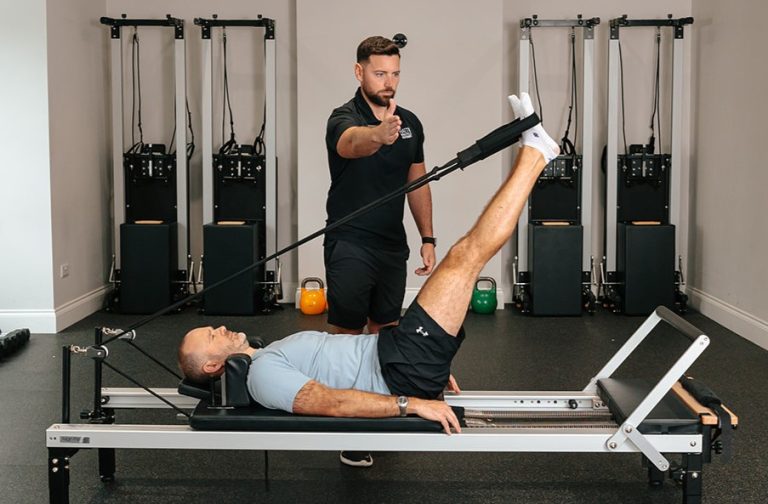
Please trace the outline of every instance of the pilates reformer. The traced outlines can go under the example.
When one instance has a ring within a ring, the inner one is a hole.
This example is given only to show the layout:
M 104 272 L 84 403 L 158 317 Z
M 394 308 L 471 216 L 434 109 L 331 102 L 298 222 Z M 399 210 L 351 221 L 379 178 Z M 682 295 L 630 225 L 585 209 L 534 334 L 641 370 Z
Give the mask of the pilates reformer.
M 110 482 L 115 476 L 115 449 L 265 450 L 348 450 L 399 451 L 640 453 L 647 462 L 649 483 L 661 485 L 667 473 L 682 484 L 684 504 L 701 503 L 703 464 L 711 461 L 712 452 L 719 453 L 728 448 L 729 432 L 738 426 L 738 419 L 706 386 L 687 378 L 680 378 L 710 343 L 706 335 L 665 307 L 657 308 L 581 391 L 467 391 L 457 394 L 445 392 L 445 399 L 454 409 L 462 424 L 462 434 L 444 435 L 441 425 L 417 417 L 369 419 L 300 416 L 265 408 L 253 402 L 247 393 L 246 380 L 250 358 L 242 353 L 229 358 L 218 387 L 210 390 L 182 382 L 178 389 L 98 388 L 98 408 L 88 416 L 100 419 L 96 424 L 69 424 L 69 406 L 65 400 L 62 423 L 50 426 L 45 433 L 49 455 L 50 503 L 67 503 L 71 457 L 81 449 L 98 449 L 100 478 Z M 649 384 L 639 380 L 613 378 L 613 374 L 662 320 L 691 341 L 684 353 L 655 384 Z M 187 425 L 114 425 L 116 409 L 169 408 L 192 411 Z M 682 461 L 677 468 L 670 463 L 669 454 L 682 454 Z M 69 387 L 67 358 L 63 375 L 65 386 Z M 97 352 L 98 345 L 81 351 Z
M 698 402 L 675 383 L 708 345 L 708 337 L 664 307 L 657 309 L 613 357 L 580 392 L 466 392 L 445 395 L 445 400 L 455 409 L 463 425 L 462 434 L 449 436 L 441 432 L 441 425 L 417 417 L 369 419 L 300 416 L 267 409 L 251 402 L 245 387 L 249 358 L 230 358 L 217 389 L 192 389 L 183 382 L 179 390 L 147 387 L 110 363 L 108 345 L 119 340 L 127 343 L 178 378 L 178 374 L 140 348 L 135 341 L 137 328 L 246 272 L 401 194 L 415 189 L 495 153 L 517 141 L 523 132 L 540 122 L 535 114 L 498 128 L 458 154 L 456 158 L 418 178 L 401 189 L 367 205 L 328 226 L 198 292 L 143 319 L 124 330 L 97 328 L 93 345 L 85 347 L 71 345 L 62 347 L 62 421 L 46 429 L 50 503 L 68 504 L 71 458 L 82 449 L 98 449 L 100 479 L 111 482 L 115 475 L 115 449 L 158 449 L 265 450 L 298 450 L 335 450 L 503 452 L 566 452 L 641 453 L 649 462 L 649 478 L 659 484 L 671 465 L 665 454 L 683 454 L 681 467 L 673 472 L 682 480 L 684 503 L 700 503 L 702 464 L 710 461 L 712 451 L 721 451 L 728 432 L 739 422 L 713 394 L 688 380 L 681 382 L 700 397 Z M 653 387 L 612 379 L 612 374 L 662 319 L 691 340 L 691 346 Z M 70 370 L 72 355 L 88 357 L 94 362 L 93 409 L 80 415 L 87 423 L 70 423 Z M 188 420 L 186 425 L 115 424 L 115 409 L 171 408 Z M 140 388 L 101 388 L 104 365 Z

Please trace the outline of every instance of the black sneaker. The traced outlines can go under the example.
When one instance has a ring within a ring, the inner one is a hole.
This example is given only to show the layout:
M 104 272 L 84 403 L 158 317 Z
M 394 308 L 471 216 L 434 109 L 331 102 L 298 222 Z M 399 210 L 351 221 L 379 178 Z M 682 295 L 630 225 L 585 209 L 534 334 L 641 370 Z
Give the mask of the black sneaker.
M 373 458 L 369 452 L 355 451 L 342 451 L 340 454 L 340 460 L 343 464 L 354 467 L 369 467 L 373 465 Z

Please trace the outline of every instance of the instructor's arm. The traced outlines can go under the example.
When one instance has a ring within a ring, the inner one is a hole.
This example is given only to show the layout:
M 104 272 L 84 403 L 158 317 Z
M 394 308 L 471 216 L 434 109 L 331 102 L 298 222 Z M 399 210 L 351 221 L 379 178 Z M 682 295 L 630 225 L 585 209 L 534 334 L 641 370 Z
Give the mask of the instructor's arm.
M 433 237 L 432 212 L 432 204 L 431 191 L 429 185 L 425 185 L 420 188 L 407 194 L 409 207 L 421 237 Z M 424 266 L 419 268 L 414 272 L 420 276 L 430 275 L 436 263 L 435 248 L 434 244 L 422 244 L 420 252 Z M 426 171 L 424 162 L 411 165 L 408 175 L 408 181 L 409 183 L 424 175 Z
M 342 158 L 355 159 L 372 155 L 383 145 L 391 145 L 398 139 L 401 123 L 400 117 L 394 114 L 396 106 L 395 100 L 390 100 L 390 104 L 384 113 L 381 122 L 378 126 L 357 126 L 346 129 L 339 138 L 336 147 L 336 151 Z
M 377 394 L 349 389 L 333 389 L 311 380 L 300 389 L 293 402 L 293 413 L 297 414 L 342 417 L 380 418 L 400 416 L 399 408 L 396 403 L 396 397 Z M 443 401 L 426 400 L 410 397 L 407 409 L 407 414 L 415 414 L 423 418 L 441 423 L 446 433 L 450 434 L 451 427 L 457 432 L 462 431 L 459 422 L 452 409 Z

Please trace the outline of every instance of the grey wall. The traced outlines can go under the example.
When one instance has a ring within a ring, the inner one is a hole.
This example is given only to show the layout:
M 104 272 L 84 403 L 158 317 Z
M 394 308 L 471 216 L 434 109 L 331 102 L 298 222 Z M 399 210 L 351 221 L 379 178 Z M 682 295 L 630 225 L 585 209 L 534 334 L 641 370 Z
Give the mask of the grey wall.
M 97 19 L 105 14 L 102 0 L 70 0 L 66 2 L 47 0 L 47 25 L 50 173 L 51 188 L 54 304 L 57 329 L 62 329 L 101 308 L 110 261 L 110 228 L 106 219 L 109 214 L 109 131 L 108 70 L 102 63 L 107 60 L 107 40 Z M 61 266 L 69 264 L 69 276 L 62 278 Z
M 0 81 L 0 108 L 4 117 L 0 123 L 0 327 L 6 331 L 24 325 L 34 326 L 44 332 L 55 332 L 53 305 L 50 162 L 47 133 L 49 128 L 46 5 L 46 0 L 31 0 L 27 2 L 6 3 L 2 12 L 8 19 L 24 19 L 24 23 L 9 23 L 0 34 L 0 66 L 3 70 L 3 77 Z
M 399 32 L 406 34 L 410 42 L 402 51 L 401 78 L 397 99 L 399 104 L 415 112 L 425 127 L 425 159 L 428 169 L 452 159 L 458 151 L 500 124 L 507 104 L 502 83 L 502 60 L 498 49 L 502 44 L 501 2 L 497 0 L 474 1 L 470 10 L 463 0 L 441 1 L 438 19 L 434 3 L 396 0 L 371 15 L 371 3 L 352 0 L 315 1 L 298 0 L 297 7 L 298 129 L 298 194 L 299 236 L 304 236 L 324 226 L 326 193 L 330 184 L 324 140 L 326 122 L 331 110 L 352 98 L 358 84 L 353 73 L 357 44 L 367 36 L 377 34 L 390 37 Z M 432 185 L 435 233 L 439 241 L 437 252 L 439 260 L 451 244 L 469 228 L 502 178 L 501 156 L 493 156 L 463 172 L 457 172 Z M 299 277 L 324 276 L 322 240 L 318 239 L 299 249 Z M 414 296 L 424 279 L 412 273 L 419 264 L 420 239 L 412 218 L 407 210 L 405 219 L 411 252 L 406 303 Z M 501 273 L 500 256 L 486 267 L 485 273 L 498 278 Z M 338 22 L 343 18 L 366 22 Z
M 632 17 L 695 16 L 695 26 L 686 30 L 686 78 L 683 131 L 684 185 L 690 168 L 689 192 L 681 196 L 684 210 L 690 210 L 690 226 L 682 248 L 692 304 L 707 315 L 768 348 L 768 305 L 762 292 L 767 280 L 766 200 L 759 191 L 767 183 L 758 147 L 764 137 L 766 69 L 755 63 L 763 60 L 759 23 L 768 9 L 760 0 L 738 0 L 725 6 L 714 0 L 651 0 L 641 3 L 585 0 L 576 5 L 558 0 L 505 2 L 489 0 L 473 3 L 471 9 L 458 0 L 440 3 L 439 20 L 433 2 L 398 2 L 391 8 L 371 16 L 371 3 L 348 0 L 279 2 L 219 1 L 214 9 L 223 17 L 253 17 L 260 12 L 277 20 L 278 82 L 279 227 L 281 247 L 323 225 L 328 176 L 323 140 L 325 121 L 331 109 L 349 99 L 356 86 L 352 71 L 355 45 L 368 34 L 405 32 L 411 41 L 403 52 L 400 103 L 418 113 L 426 125 L 428 167 L 445 161 L 478 136 L 512 117 L 503 97 L 517 90 L 518 19 L 537 13 L 543 18 L 598 16 L 604 21 L 597 29 L 595 115 L 598 150 L 606 138 L 607 20 L 625 13 Z M 108 51 L 107 29 L 96 22 L 100 15 L 162 16 L 169 12 L 188 21 L 187 56 L 188 89 L 197 139 L 200 143 L 201 39 L 191 19 L 212 14 L 210 2 L 177 0 L 154 3 L 123 0 L 71 0 L 64 2 L 34 0 L 6 7 L 6 14 L 29 22 L 8 25 L 1 35 L 0 65 L 5 71 L 0 87 L 0 104 L 5 119 L 0 125 L 0 327 L 30 326 L 37 332 L 53 332 L 99 308 L 111 256 Z M 434 185 L 436 235 L 441 239 L 438 255 L 469 226 L 512 162 L 512 149 Z M 149 136 L 168 137 L 171 129 L 172 43 L 150 29 L 142 34 L 145 111 L 159 107 L 161 114 L 145 113 L 145 130 Z M 252 33 L 231 30 L 233 58 L 247 63 L 230 69 L 238 135 L 244 141 L 253 136 L 261 120 L 261 94 L 260 39 Z M 651 30 L 623 33 L 627 91 L 628 141 L 645 142 L 651 99 L 653 51 Z M 556 137 L 562 134 L 567 89 L 567 33 L 535 33 L 546 128 Z M 291 255 L 284 263 L 287 293 L 305 276 L 323 275 L 319 240 Z M 201 237 L 200 144 L 191 164 L 192 252 L 199 254 Z M 509 300 L 509 262 L 514 253 L 510 243 L 484 272 L 496 277 Z M 595 222 L 601 222 L 603 180 L 596 176 Z M 423 280 L 412 275 L 408 280 L 409 294 L 415 293 Z M 415 227 L 407 217 L 412 250 L 418 250 Z M 63 262 L 70 265 L 70 277 L 61 279 L 58 272 Z M 662 88 L 662 108 L 668 112 L 670 93 Z M 598 255 L 603 247 L 598 234 L 593 243 Z M 670 143 L 667 127 L 662 145 Z M 213 106 L 218 125 L 220 107 Z
M 768 349 L 768 297 L 765 292 L 768 284 L 768 223 L 768 199 L 765 194 L 768 178 L 763 149 L 768 128 L 764 125 L 768 110 L 765 93 L 768 88 L 768 70 L 765 65 L 764 21 L 768 13 L 768 4 L 760 0 L 737 0 L 726 3 L 710 0 L 693 1 L 693 14 L 696 19 L 693 100 L 693 142 L 691 198 L 691 267 L 688 281 L 695 306 L 705 314 Z

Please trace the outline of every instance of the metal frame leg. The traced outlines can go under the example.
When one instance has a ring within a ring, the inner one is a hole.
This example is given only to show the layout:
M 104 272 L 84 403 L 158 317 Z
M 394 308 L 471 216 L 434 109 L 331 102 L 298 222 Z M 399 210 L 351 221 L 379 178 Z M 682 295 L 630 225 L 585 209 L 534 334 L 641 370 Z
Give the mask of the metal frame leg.
M 98 451 L 98 460 L 100 481 L 107 483 L 114 481 L 114 475 L 116 468 L 116 457 L 114 448 L 100 448 Z
M 76 449 L 62 448 L 48 448 L 48 467 L 49 493 L 49 500 L 50 504 L 69 504 L 70 464 L 70 459 L 77 451 Z
M 647 465 L 648 473 L 648 481 L 650 485 L 655 487 L 662 486 L 665 480 L 666 476 L 666 471 L 662 471 L 657 468 L 647 457 L 643 456 L 644 465 Z
M 684 472 L 683 477 L 683 504 L 701 504 L 702 500 L 702 479 L 703 459 L 702 454 L 683 454 L 682 464 Z

